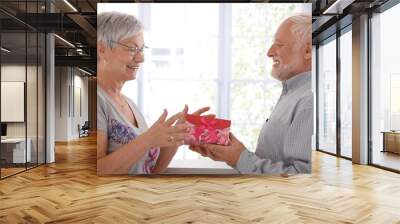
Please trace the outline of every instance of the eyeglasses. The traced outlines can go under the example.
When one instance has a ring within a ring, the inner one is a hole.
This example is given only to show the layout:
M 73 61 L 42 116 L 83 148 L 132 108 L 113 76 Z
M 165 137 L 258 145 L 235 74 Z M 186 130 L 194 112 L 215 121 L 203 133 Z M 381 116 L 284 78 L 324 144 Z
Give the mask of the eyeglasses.
M 150 48 L 145 45 L 142 46 L 144 47 L 139 48 L 135 46 L 135 47 L 130 46 L 114 41 L 110 41 L 112 42 L 125 47 L 128 48 L 129 52 L 130 52 L 131 56 L 136 56 L 136 54 L 141 53 L 143 53 L 146 49 Z

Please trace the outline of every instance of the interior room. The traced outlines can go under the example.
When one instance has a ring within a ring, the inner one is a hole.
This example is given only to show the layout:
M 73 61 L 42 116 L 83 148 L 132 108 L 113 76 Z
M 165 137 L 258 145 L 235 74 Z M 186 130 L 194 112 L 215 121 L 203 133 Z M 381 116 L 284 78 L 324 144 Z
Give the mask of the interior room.
M 107 0 L 1 0 L 0 5 L 0 107 L 1 133 L 0 156 L 0 223 L 234 223 L 400 223 L 400 193 L 400 69 L 396 54 L 400 49 L 397 24 L 400 19 L 400 2 L 395 0 L 317 0 L 269 1 L 265 3 L 211 3 L 187 6 L 180 4 Z M 205 158 L 184 147 L 179 150 L 164 174 L 144 176 L 115 175 L 111 176 L 97 176 L 97 43 L 97 13 L 115 10 L 122 11 L 135 16 L 145 24 L 145 42 L 148 46 L 143 67 L 138 70 L 139 78 L 126 84 L 122 92 L 134 101 L 149 123 L 154 122 L 165 107 L 174 112 L 180 111 L 185 103 L 192 105 L 191 110 L 213 101 L 211 112 L 222 118 L 233 120 L 232 130 L 251 150 L 255 150 L 262 125 L 271 113 L 282 92 L 282 83 L 271 78 L 272 60 L 267 57 L 267 51 L 273 41 L 276 28 L 288 14 L 308 11 L 312 12 L 312 89 L 314 96 L 314 129 L 312 139 L 312 174 L 284 175 L 239 175 L 232 166 Z M 273 14 L 275 19 L 268 28 L 257 17 Z M 265 9 L 263 4 L 274 4 L 274 10 Z M 216 21 L 213 26 L 204 26 L 205 21 Z M 170 7 L 170 14 L 163 12 L 162 7 Z M 177 30 L 175 23 L 187 28 Z M 207 39 L 196 37 L 207 34 Z M 282 10 L 283 4 L 291 6 Z M 164 86 L 172 86 L 168 92 Z
M 39 33 L 34 29 L 13 26 L 17 30 L 7 31 L 2 28 L 1 41 L 2 46 L 1 59 L 1 134 L 2 138 L 1 143 L 1 157 L 2 161 L 1 170 L 1 177 L 9 176 L 32 168 L 45 163 L 45 116 L 44 112 L 45 108 L 45 79 L 44 68 L 45 64 L 44 49 L 45 45 L 44 34 Z M 2 19 L 7 19 L 6 15 L 2 14 Z
M 68 29 L 68 35 L 76 37 L 70 41 L 82 47 L 78 52 L 76 46 L 67 41 L 55 32 L 50 42 L 46 33 L 61 29 L 56 25 L 42 24 L 46 19 L 39 17 L 46 14 L 46 1 L 2 1 L 0 14 L 2 22 L 1 27 L 1 132 L 2 139 L 1 150 L 1 173 L 0 178 L 5 178 L 44 164 L 54 162 L 55 158 L 54 143 L 64 144 L 87 136 L 96 129 L 90 121 L 93 117 L 89 115 L 89 101 L 93 102 L 96 87 L 91 83 L 96 82 L 92 68 L 76 59 L 80 64 L 65 61 L 65 57 L 88 57 L 89 47 L 80 42 L 80 29 Z M 49 2 L 48 10 L 58 4 Z M 54 126 L 52 130 L 45 129 L 50 126 Z M 50 77 L 55 79 L 48 83 Z M 54 119 L 48 118 L 54 115 Z M 55 133 L 50 135 L 46 133 Z M 49 46 L 49 42 L 53 43 Z

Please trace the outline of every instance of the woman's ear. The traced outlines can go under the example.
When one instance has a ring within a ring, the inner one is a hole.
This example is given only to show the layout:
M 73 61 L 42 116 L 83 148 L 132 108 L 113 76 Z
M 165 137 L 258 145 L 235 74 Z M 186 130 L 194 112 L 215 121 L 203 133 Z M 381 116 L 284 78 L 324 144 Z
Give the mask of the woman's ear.
M 97 53 L 99 58 L 104 58 L 105 53 L 106 49 L 105 43 L 101 41 L 98 41 L 97 44 Z

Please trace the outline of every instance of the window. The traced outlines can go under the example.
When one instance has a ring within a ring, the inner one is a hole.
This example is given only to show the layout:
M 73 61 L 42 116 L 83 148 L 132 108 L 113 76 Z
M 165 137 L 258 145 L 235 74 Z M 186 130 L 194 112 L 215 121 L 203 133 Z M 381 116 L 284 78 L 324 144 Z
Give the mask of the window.
M 318 130 L 318 148 L 324 151 L 336 154 L 336 40 L 334 36 L 331 41 L 319 46 L 318 50 L 319 60 L 317 63 L 319 63 L 318 76 L 318 102 L 319 109 L 318 111 L 319 115 Z
M 183 110 L 184 104 L 188 104 L 190 111 L 205 106 L 210 106 L 212 112 L 221 118 L 232 120 L 232 132 L 247 146 L 250 151 L 255 151 L 259 131 L 271 112 L 278 99 L 281 89 L 281 84 L 270 77 L 271 60 L 267 58 L 266 53 L 273 39 L 274 34 L 280 23 L 286 18 L 298 12 L 310 12 L 312 4 L 227 4 L 194 4 L 135 4 L 138 10 L 133 13 L 142 20 L 145 26 L 145 42 L 151 48 L 146 55 L 146 60 L 137 80 L 126 84 L 123 90 L 125 94 L 135 99 L 149 124 L 155 121 L 166 107 L 171 114 Z M 175 156 L 173 161 L 185 161 L 189 160 L 198 162 L 208 160 L 182 146 Z M 108 11 L 119 10 L 114 5 L 107 6 Z M 211 166 L 218 167 L 222 165 L 218 162 L 213 162 Z M 99 12 L 105 9 L 100 3 Z
M 400 73 L 392 73 L 394 74 L 390 74 L 390 130 L 400 130 L 400 102 L 399 98 L 400 94 Z
M 0 99 L 1 125 L 3 127 L 0 148 L 0 179 L 10 176 L 45 163 L 45 101 L 45 60 L 46 56 L 45 47 L 46 41 L 45 34 L 39 30 L 27 26 L 11 17 L 3 12 L 0 12 L 1 21 L 9 21 L 1 24 L 0 37 L 0 79 L 1 83 L 0 87 L 1 97 Z M 19 16 L 23 16 L 27 13 L 41 13 L 40 5 L 42 5 L 44 1 L 26 2 L 20 1 L 17 9 L 14 2 L 4 2 L 4 6 L 8 5 L 17 11 Z M 10 95 L 14 96 L 15 101 L 10 100 Z
M 312 89 L 314 93 L 317 93 L 317 70 L 316 72 L 317 66 L 317 49 L 316 45 L 313 45 L 312 48 Z M 314 132 L 312 138 L 312 149 L 315 150 L 317 149 L 317 131 L 318 131 L 316 127 L 317 127 L 317 111 L 318 111 L 316 102 L 317 98 L 315 94 L 314 97 L 314 102 L 313 100 L 314 106 L 313 116 L 314 120 L 313 122 Z
M 390 132 L 395 131 L 400 131 L 400 102 L 399 98 L 400 94 L 400 65 L 398 61 L 398 52 L 400 52 L 400 46 L 398 42 L 400 34 L 394 27 L 398 27 L 398 21 L 400 21 L 400 5 L 397 5 L 379 14 L 375 14 L 371 19 L 372 31 L 372 51 L 371 98 L 371 119 L 372 123 L 371 127 L 372 143 L 372 163 L 378 165 L 393 169 L 400 170 L 400 158 L 399 154 L 392 153 L 392 150 L 388 150 L 390 145 L 385 146 L 384 143 L 394 144 L 396 150 L 399 146 L 399 133 L 393 136 Z M 388 143 L 384 138 L 384 132 L 389 132 L 388 139 Z
M 352 49 L 352 38 L 351 25 L 350 30 L 347 32 L 341 35 L 340 40 L 340 119 L 341 125 L 340 123 L 341 132 L 340 130 L 341 137 L 340 139 L 341 145 L 340 149 L 341 155 L 350 158 L 352 157 Z

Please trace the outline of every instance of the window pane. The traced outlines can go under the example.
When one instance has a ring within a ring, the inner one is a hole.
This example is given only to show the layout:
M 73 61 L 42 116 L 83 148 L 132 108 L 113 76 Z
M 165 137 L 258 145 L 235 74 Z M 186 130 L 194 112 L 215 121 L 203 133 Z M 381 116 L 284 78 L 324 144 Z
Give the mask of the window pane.
M 111 3 L 98 3 L 97 6 L 97 13 L 108 12 L 117 11 L 119 12 L 133 15 L 138 16 L 138 4 L 126 3 L 117 3 L 119 4 Z
M 318 71 L 319 85 L 318 97 L 319 115 L 319 133 L 318 145 L 319 149 L 332 153 L 336 153 L 336 41 L 334 40 L 326 44 L 319 47 L 319 67 Z
M 28 149 L 30 148 L 31 153 L 27 155 L 29 155 L 27 166 L 29 168 L 37 165 L 38 154 L 38 148 L 37 133 L 38 129 L 37 124 L 37 115 L 38 98 L 37 94 L 38 88 L 37 89 L 38 73 L 38 69 L 37 64 L 39 59 L 37 53 L 38 55 L 38 34 L 30 31 L 27 35 L 27 44 L 28 51 L 27 60 L 28 58 L 27 67 L 27 76 L 26 85 L 27 97 L 26 102 L 27 106 L 26 110 L 27 114 L 27 127 Z
M 341 102 L 340 108 L 341 112 L 340 116 L 341 124 L 341 155 L 351 158 L 352 156 L 352 49 L 352 35 L 351 30 L 340 37 L 340 61 L 341 65 L 340 92 L 340 104 Z
M 393 169 L 400 170 L 400 155 L 392 152 L 398 152 L 400 144 L 400 113 L 399 109 L 400 81 L 400 64 L 398 58 L 398 52 L 400 52 L 400 45 L 397 43 L 400 38 L 400 34 L 395 27 L 398 27 L 398 21 L 400 21 L 400 5 L 397 5 L 382 13 L 374 15 L 372 19 L 372 53 L 372 77 L 371 84 L 372 88 L 371 113 L 372 127 L 371 125 L 373 155 L 372 153 L 372 163 Z M 389 132 L 386 134 L 386 140 L 382 132 Z M 391 132 L 392 131 L 397 131 L 397 134 Z
M 269 76 L 269 72 L 268 68 L 271 68 L 270 61 L 266 56 L 267 46 L 266 41 L 259 38 L 249 38 L 250 37 L 243 38 L 239 37 L 232 40 L 232 79 L 257 79 L 262 80 Z M 254 34 L 254 37 L 258 35 Z
M 218 15 L 219 4 L 182 4 L 151 4 L 151 35 L 156 36 L 165 43 L 166 42 L 173 46 L 179 45 L 181 41 L 185 41 L 186 36 L 195 36 L 200 33 L 201 36 L 216 37 L 218 33 Z M 185 34 L 185 36 L 179 36 L 179 34 Z
M 146 41 L 151 49 L 146 56 L 146 74 L 152 77 L 166 78 L 164 77 L 189 79 L 190 78 L 199 78 L 216 79 L 218 72 L 217 68 L 218 60 L 218 21 L 218 4 L 151 4 L 150 31 L 146 37 Z M 207 14 L 206 18 L 203 14 Z
M 317 70 L 316 72 L 317 60 L 316 56 L 317 54 L 317 49 L 315 45 L 313 45 L 312 54 L 312 89 L 314 93 L 318 92 L 316 90 Z M 317 143 L 316 134 L 316 130 L 314 130 L 314 133 L 312 137 L 312 149 L 315 150 L 317 149 L 316 145 Z M 313 127 L 316 127 L 317 123 L 317 116 L 316 114 L 317 110 L 316 106 L 314 106 L 313 115 Z M 314 100 L 313 104 L 316 105 L 315 102 L 316 97 Z
M 25 163 L 31 161 L 30 140 L 26 141 L 26 120 L 24 116 L 25 109 L 25 98 L 27 65 L 26 58 L 27 54 L 26 41 L 26 32 L 17 32 L 15 33 L 1 33 L 1 44 L 3 49 L 7 49 L 7 51 L 1 50 L 1 98 L 1 122 L 3 126 L 6 125 L 6 132 L 2 134 L 9 143 L 5 143 L 2 139 L 1 150 L 1 172 L 2 178 L 25 170 Z M 6 100 L 5 96 L 13 96 L 13 100 Z M 28 144 L 28 155 L 26 148 Z M 14 110 L 10 110 L 10 108 L 14 108 Z
M 280 83 L 276 83 L 273 85 L 269 85 L 270 88 L 266 88 L 264 82 L 255 82 L 245 83 L 242 81 L 240 82 L 235 82 L 231 84 L 231 114 L 230 118 L 235 122 L 243 123 L 247 123 L 265 121 L 268 117 L 272 111 L 272 110 L 278 99 L 281 88 Z
M 262 125 L 271 113 L 279 97 L 281 90 L 281 84 L 277 82 L 273 82 L 266 84 L 263 82 L 249 82 L 240 81 L 231 83 L 231 108 L 232 132 L 251 150 L 255 151 L 257 141 Z
M 164 78 L 197 79 L 216 79 L 218 72 L 218 39 L 214 37 L 204 37 L 200 35 L 196 37 L 189 37 L 184 40 L 177 46 L 172 46 L 167 42 L 163 41 L 161 37 L 155 37 L 152 39 L 161 39 L 150 43 L 151 49 L 146 56 L 147 63 L 146 64 L 146 76 L 153 78 Z M 176 37 L 181 36 L 181 34 L 175 33 Z M 159 42 L 162 41 L 162 43 L 155 44 L 155 42 Z
M 309 9 L 302 4 L 273 4 L 256 3 L 252 4 L 232 4 L 232 79 L 261 79 L 268 78 L 269 69 L 271 66 L 271 60 L 268 59 L 266 54 L 273 41 L 275 32 L 282 21 L 295 13 L 302 12 L 310 13 Z
M 400 94 L 400 73 L 393 73 L 392 75 L 391 73 L 390 88 L 390 129 L 393 130 L 400 130 L 400 102 L 399 98 Z
M 257 144 L 259 134 L 263 125 L 265 121 L 261 120 L 257 123 L 236 123 L 232 124 L 232 133 L 234 133 L 237 138 L 244 144 L 249 151 L 255 152 Z
M 216 113 L 217 91 L 217 86 L 216 82 L 208 81 L 184 81 L 162 80 L 152 80 L 145 84 L 144 101 L 144 110 L 147 122 L 148 121 L 154 122 L 161 114 L 164 108 L 168 109 L 170 115 L 182 111 L 185 104 L 189 104 L 189 113 L 202 107 L 207 106 L 211 106 L 211 112 Z

